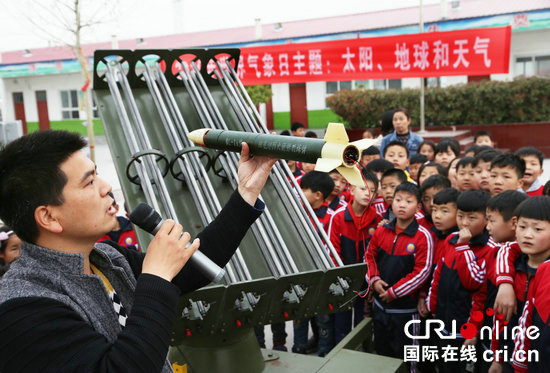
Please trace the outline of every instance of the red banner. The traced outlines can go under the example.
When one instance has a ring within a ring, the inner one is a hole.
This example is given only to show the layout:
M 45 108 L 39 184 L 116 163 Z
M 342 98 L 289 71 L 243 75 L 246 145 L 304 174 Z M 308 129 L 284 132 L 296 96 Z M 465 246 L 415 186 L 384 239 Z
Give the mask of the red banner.
M 500 73 L 508 73 L 510 55 L 511 27 L 486 28 L 443 32 L 433 32 L 385 37 L 362 38 L 311 43 L 298 43 L 242 48 L 237 72 L 245 85 L 281 83 L 295 83 L 313 81 L 340 81 L 374 79 L 392 79 L 410 77 L 429 77 L 459 75 L 486 75 Z

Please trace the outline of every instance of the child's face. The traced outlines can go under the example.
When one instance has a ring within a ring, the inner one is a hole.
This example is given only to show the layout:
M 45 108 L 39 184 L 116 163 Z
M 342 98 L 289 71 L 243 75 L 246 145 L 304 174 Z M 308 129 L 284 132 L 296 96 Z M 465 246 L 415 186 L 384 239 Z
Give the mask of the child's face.
M 294 131 L 291 131 L 293 136 L 304 137 L 305 135 L 305 128 L 301 127 Z
M 425 190 L 422 195 L 422 204 L 424 208 L 424 212 L 427 214 L 431 214 L 432 208 L 433 199 L 436 193 L 437 194 L 440 190 L 441 192 L 442 188 L 436 187 L 432 187 Z
M 365 139 L 374 139 L 374 138 L 373 134 L 369 131 L 365 130 L 362 135 L 362 138 Z
M 432 220 L 436 229 L 445 232 L 449 230 L 457 225 L 457 218 L 456 220 L 457 213 L 457 209 L 455 203 L 450 202 L 445 204 L 433 204 L 431 214 Z
M 542 174 L 543 170 L 539 160 L 537 156 L 533 155 L 525 155 L 520 157 L 525 161 L 526 168 L 523 179 L 525 186 L 531 186 L 536 180 Z
M 460 230 L 464 228 L 468 229 L 473 237 L 480 235 L 483 231 L 487 224 L 487 220 L 485 214 L 481 212 L 468 212 L 457 209 L 457 215 L 456 222 L 459 229 Z
M 428 159 L 428 161 L 433 161 L 434 159 L 434 150 L 431 146 L 427 145 L 423 145 L 418 151 L 418 153 L 425 155 Z
M 421 174 L 419 175 L 418 182 L 419 186 L 421 186 L 424 181 L 424 180 L 433 175 L 435 175 L 440 174 L 435 166 L 428 166 L 423 169 Z
M 493 142 L 490 137 L 486 135 L 482 135 L 477 138 L 475 142 L 475 145 L 484 146 L 488 146 L 493 147 Z
M 371 161 L 375 159 L 379 159 L 380 158 L 380 154 L 374 154 L 372 155 L 363 155 L 361 158 L 361 159 L 360 163 L 362 167 L 366 167 L 367 164 Z
M 406 149 L 401 146 L 396 145 L 392 145 L 387 148 L 386 152 L 385 159 L 393 163 L 394 167 L 400 169 L 404 170 L 409 164 L 409 162 Z
M 473 169 L 471 164 L 467 164 L 469 165 L 459 167 L 457 174 L 457 186 L 459 191 L 463 191 L 471 189 L 476 189 L 477 186 L 474 169 Z
M 368 207 L 375 197 L 376 195 L 376 188 L 373 182 L 369 180 L 366 181 L 367 187 L 357 186 L 352 186 L 350 191 L 354 198 L 353 203 L 361 207 Z
M 412 194 L 404 191 L 398 191 L 395 195 L 392 204 L 392 210 L 398 219 L 403 220 L 407 220 L 414 217 L 414 216 L 420 209 L 420 204 L 416 197 Z
M 295 171 L 296 167 L 296 161 L 292 160 L 288 160 L 286 161 L 289 168 L 293 171 Z
M 387 176 L 382 179 L 381 184 L 382 195 L 384 199 L 385 202 L 389 205 L 391 205 L 394 197 L 395 188 L 399 185 L 401 184 L 401 183 L 397 176 L 391 175 L 392 176 Z
M 302 188 L 302 192 L 303 192 L 307 200 L 312 207 L 313 208 L 315 209 L 321 206 L 324 200 L 321 192 L 320 191 L 314 192 L 309 188 Z
M 377 177 L 379 181 L 378 183 L 377 196 L 383 196 L 382 190 L 381 187 L 381 181 L 383 173 L 384 172 L 373 172 Z
M 409 165 L 409 173 L 412 179 L 416 181 L 418 176 L 418 172 L 420 168 L 422 165 L 422 163 L 414 163 Z
M 486 162 L 482 160 L 480 160 L 474 169 L 477 184 L 480 189 L 490 192 L 490 162 Z
M 440 164 L 445 167 L 448 167 L 450 162 L 456 157 L 454 153 L 449 146 L 445 151 L 439 152 L 435 155 L 435 162 Z
M 314 163 L 310 163 L 302 162 L 302 170 L 306 173 L 307 173 L 314 170 L 315 169 L 315 165 Z
M 505 221 L 503 217 L 499 211 L 487 209 L 486 214 L 488 223 L 487 224 L 487 229 L 490 234 L 495 242 L 501 243 L 509 241 L 513 241 L 515 239 L 516 219 L 514 216 L 509 221 Z
M 333 172 L 328 175 L 333 179 L 334 183 L 334 188 L 331 194 L 331 196 L 337 196 L 341 194 L 344 190 L 346 185 L 345 180 L 342 176 L 342 175 L 337 172 Z
M 517 190 L 523 186 L 523 182 L 518 176 L 514 168 L 510 166 L 506 166 L 504 167 L 493 167 L 490 171 L 490 187 L 491 189 L 490 194 L 494 196 L 504 191 L 509 190 Z
M 0 252 L 0 257 L 4 260 L 7 265 L 12 262 L 19 257 L 19 252 L 21 245 L 21 241 L 16 234 L 12 234 L 8 239 L 5 250 L 2 252 Z
M 522 252 L 530 256 L 544 254 L 550 252 L 550 222 L 541 220 L 522 217 L 520 217 L 517 224 L 516 234 L 516 238 Z

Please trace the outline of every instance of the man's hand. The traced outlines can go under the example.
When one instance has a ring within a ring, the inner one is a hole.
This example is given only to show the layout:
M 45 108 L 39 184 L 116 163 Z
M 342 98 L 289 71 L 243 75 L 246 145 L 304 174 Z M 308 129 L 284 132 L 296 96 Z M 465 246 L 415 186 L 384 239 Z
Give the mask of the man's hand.
M 459 232 L 459 237 L 457 241 L 457 243 L 468 243 L 472 237 L 471 231 L 467 228 L 462 228 Z
M 426 306 L 426 300 L 423 298 L 419 298 L 417 305 L 417 308 L 420 315 L 425 318 L 429 316 L 430 314 Z
M 242 146 L 241 157 L 239 161 L 238 174 L 239 182 L 238 189 L 239 193 L 244 200 L 251 205 L 254 206 L 256 201 L 268 178 L 270 171 L 277 159 L 263 156 L 258 156 L 250 157 L 248 144 L 243 142 Z
M 517 301 L 513 285 L 509 283 L 503 283 L 499 285 L 497 294 L 495 299 L 494 308 L 497 312 L 499 312 L 503 314 L 505 320 L 509 322 L 513 314 L 517 313 Z
M 182 233 L 183 229 L 182 225 L 175 223 L 172 219 L 167 219 L 163 224 L 149 245 L 142 266 L 142 273 L 152 274 L 160 277 L 170 282 L 180 271 L 200 245 L 199 238 L 195 239 L 191 245 L 187 248 L 186 247 L 191 238 L 188 232 Z

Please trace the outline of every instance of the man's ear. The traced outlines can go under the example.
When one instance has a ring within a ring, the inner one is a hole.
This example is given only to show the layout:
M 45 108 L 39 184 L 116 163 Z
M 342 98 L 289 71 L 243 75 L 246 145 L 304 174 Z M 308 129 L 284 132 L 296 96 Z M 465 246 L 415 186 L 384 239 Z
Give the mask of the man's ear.
M 34 214 L 35 220 L 39 228 L 41 228 L 53 233 L 60 233 L 64 230 L 55 214 L 55 206 L 47 205 L 43 205 L 36 208 Z

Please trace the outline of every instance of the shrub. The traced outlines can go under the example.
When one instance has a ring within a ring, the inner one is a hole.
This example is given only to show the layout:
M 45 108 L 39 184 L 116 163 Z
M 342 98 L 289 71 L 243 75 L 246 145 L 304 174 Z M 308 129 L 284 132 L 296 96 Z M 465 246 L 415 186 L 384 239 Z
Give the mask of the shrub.
M 491 81 L 476 82 L 444 88 L 425 88 L 425 119 L 427 124 L 446 126 L 466 124 L 488 124 L 530 122 L 550 121 L 550 80 L 535 77 L 517 79 L 511 82 Z M 366 127 L 368 123 L 378 123 L 382 113 L 397 107 L 404 107 L 408 108 L 412 118 L 413 125 L 419 125 L 420 102 L 419 89 L 381 90 L 356 89 L 339 91 L 326 99 L 328 107 L 336 114 L 342 117 L 351 128 L 359 128 Z

